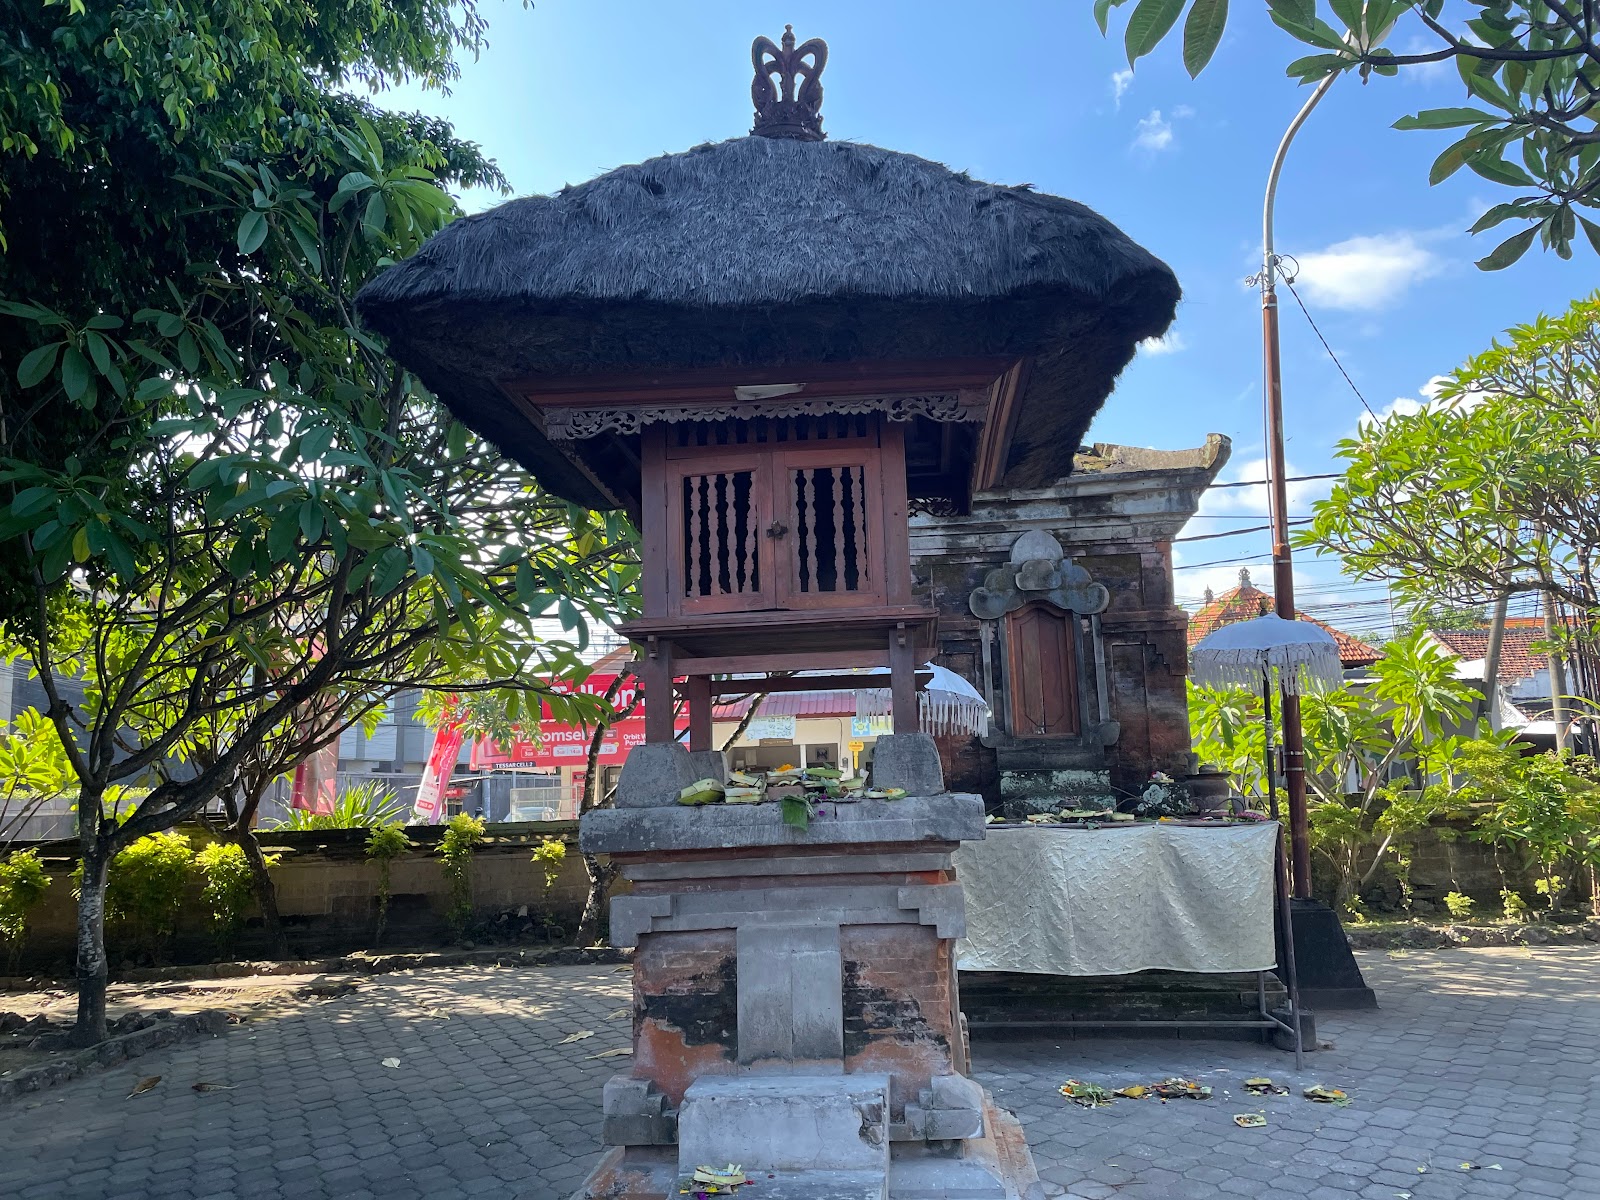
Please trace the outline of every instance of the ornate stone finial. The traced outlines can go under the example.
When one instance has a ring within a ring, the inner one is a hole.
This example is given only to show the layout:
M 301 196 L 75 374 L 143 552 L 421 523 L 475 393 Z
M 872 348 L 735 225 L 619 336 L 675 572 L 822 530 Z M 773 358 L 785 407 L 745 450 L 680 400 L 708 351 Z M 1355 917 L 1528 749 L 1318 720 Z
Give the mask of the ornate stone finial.
M 1215 602 L 1215 597 L 1212 589 L 1208 587 L 1204 589 L 1203 600 L 1204 604 L 1209 606 Z
M 752 44 L 752 60 L 755 71 L 752 94 L 755 110 L 753 134 L 766 137 L 813 141 L 823 140 L 821 108 L 823 93 L 820 76 L 827 62 L 828 46 L 821 38 L 811 38 L 797 47 L 791 25 L 786 25 L 781 48 L 766 37 L 757 37 Z M 801 77 L 802 81 L 796 97 L 796 80 Z
M 1239 582 L 1241 588 L 1250 587 L 1251 583 L 1250 573 L 1248 568 L 1241 568 L 1239 572 Z

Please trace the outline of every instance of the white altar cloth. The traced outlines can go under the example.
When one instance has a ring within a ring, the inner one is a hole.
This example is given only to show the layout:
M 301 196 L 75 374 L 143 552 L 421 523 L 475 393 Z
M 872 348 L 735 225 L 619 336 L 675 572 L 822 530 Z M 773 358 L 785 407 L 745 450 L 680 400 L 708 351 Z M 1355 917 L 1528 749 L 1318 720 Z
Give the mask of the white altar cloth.
M 986 840 L 963 843 L 954 859 L 966 902 L 966 936 L 957 942 L 957 965 L 960 970 L 1044 973 L 1074 976 L 1123 974 L 1153 969 L 1193 972 L 1263 971 L 1274 966 L 1274 861 L 1276 829 L 1272 823 L 1207 827 L 1152 823 L 1094 829 L 990 826 Z

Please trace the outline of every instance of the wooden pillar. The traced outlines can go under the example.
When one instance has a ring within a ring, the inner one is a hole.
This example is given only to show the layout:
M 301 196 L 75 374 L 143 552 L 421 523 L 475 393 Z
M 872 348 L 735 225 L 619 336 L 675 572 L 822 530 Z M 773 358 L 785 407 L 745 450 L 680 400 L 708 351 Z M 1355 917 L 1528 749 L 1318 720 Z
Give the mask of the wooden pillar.
M 670 643 L 651 637 L 645 642 L 638 670 L 638 675 L 644 691 L 646 742 L 651 743 L 667 743 L 675 740 L 673 680 Z
M 693 752 L 713 750 L 713 732 L 711 682 L 709 676 L 689 676 L 684 683 L 689 719 L 689 749 Z
M 889 659 L 893 734 L 916 733 L 919 728 L 919 712 L 915 673 L 917 667 L 914 641 L 905 623 L 899 623 L 890 634 Z

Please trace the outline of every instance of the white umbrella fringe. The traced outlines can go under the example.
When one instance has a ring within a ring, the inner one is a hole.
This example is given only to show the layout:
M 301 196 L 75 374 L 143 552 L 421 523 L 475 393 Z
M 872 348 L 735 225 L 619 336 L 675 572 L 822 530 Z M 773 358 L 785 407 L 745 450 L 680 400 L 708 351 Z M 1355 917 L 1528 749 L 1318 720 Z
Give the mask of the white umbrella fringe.
M 1336 640 L 1327 631 L 1311 623 L 1268 615 L 1223 626 L 1199 641 L 1190 651 L 1190 677 L 1197 685 L 1222 688 L 1237 687 L 1258 690 L 1264 683 L 1280 685 L 1290 696 L 1339 687 L 1344 680 Z

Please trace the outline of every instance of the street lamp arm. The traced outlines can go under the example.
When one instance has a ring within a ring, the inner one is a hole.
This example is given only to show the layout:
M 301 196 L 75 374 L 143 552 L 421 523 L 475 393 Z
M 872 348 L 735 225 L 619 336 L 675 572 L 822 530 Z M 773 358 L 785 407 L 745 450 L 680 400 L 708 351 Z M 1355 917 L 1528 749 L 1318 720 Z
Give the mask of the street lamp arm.
M 1262 287 L 1264 292 L 1274 288 L 1275 255 L 1274 244 L 1274 218 L 1276 195 L 1282 168 L 1291 144 L 1302 126 L 1338 77 L 1336 73 L 1324 77 L 1290 124 L 1278 147 L 1269 172 L 1263 210 L 1263 264 Z

